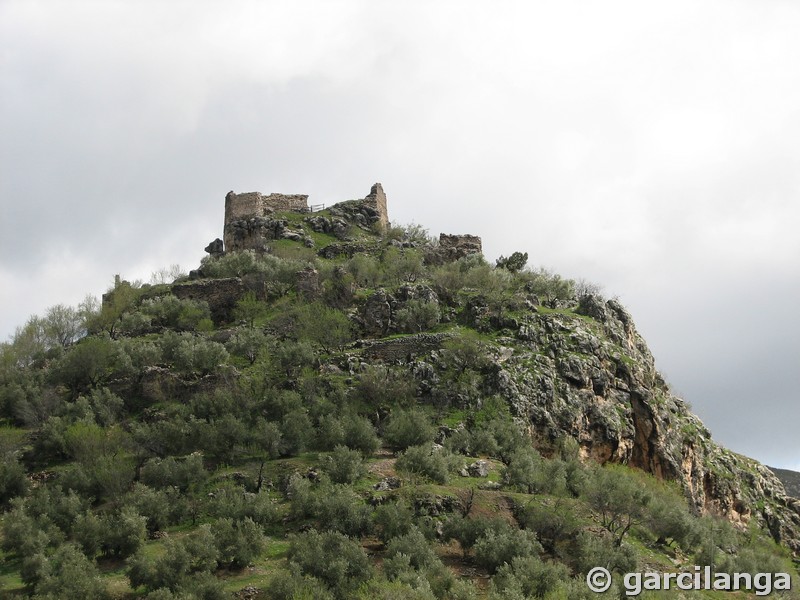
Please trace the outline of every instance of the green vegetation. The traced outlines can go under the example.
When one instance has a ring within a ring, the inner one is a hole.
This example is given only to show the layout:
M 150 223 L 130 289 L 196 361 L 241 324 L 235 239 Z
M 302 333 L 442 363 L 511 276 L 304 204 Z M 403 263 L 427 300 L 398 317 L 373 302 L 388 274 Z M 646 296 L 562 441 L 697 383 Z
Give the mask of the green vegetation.
M 493 267 L 474 254 L 449 263 L 427 259 L 431 239 L 420 226 L 390 229 L 383 238 L 355 226 L 350 235 L 371 242 L 376 252 L 326 261 L 296 242 L 283 240 L 274 254 L 236 253 L 202 261 L 206 278 L 245 277 L 252 285 L 222 311 L 209 300 L 177 298 L 162 272 L 151 285 L 117 281 L 101 307 L 89 299 L 75 309 L 59 305 L 30 320 L 0 350 L 0 503 L 1 591 L 17 598 L 220 599 L 251 585 L 269 599 L 368 599 L 589 598 L 582 577 L 599 565 L 620 573 L 641 567 L 708 564 L 721 571 L 793 570 L 786 552 L 755 527 L 740 532 L 725 521 L 693 514 L 678 487 L 625 467 L 600 467 L 582 460 L 575 439 L 550 440 L 537 449 L 517 407 L 512 405 L 498 366 L 514 354 L 507 347 L 526 339 L 530 384 L 555 403 L 558 387 L 538 376 L 537 367 L 556 356 L 591 358 L 556 336 L 574 322 L 600 336 L 601 325 L 576 311 L 576 284 L 543 270 L 526 270 L 527 255 L 516 252 Z M 607 343 L 609 360 L 618 370 L 634 365 L 615 340 Z M 436 328 L 430 347 L 408 348 L 402 344 Z M 299 272 L 312 268 L 318 279 L 311 288 L 300 285 Z M 487 472 L 473 472 L 477 459 Z

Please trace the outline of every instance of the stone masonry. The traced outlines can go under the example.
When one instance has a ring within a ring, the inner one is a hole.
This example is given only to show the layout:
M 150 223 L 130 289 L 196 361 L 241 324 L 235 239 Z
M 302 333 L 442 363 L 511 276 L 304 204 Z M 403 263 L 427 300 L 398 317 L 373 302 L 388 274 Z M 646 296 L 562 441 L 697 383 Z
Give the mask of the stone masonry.
M 235 193 L 231 191 L 226 195 L 223 243 L 225 252 L 247 250 L 268 251 L 268 241 L 286 238 L 293 239 L 287 229 L 286 219 L 281 219 L 279 215 L 272 217 L 275 212 L 309 212 L 308 196 L 301 194 L 283 194 L 273 193 L 265 196 L 259 192 Z M 366 198 L 339 203 L 330 208 L 330 215 L 349 218 L 357 225 L 365 227 L 377 222 L 384 230 L 389 226 L 386 196 L 380 183 L 375 183 Z M 218 245 L 210 245 L 208 251 L 219 254 Z M 321 216 L 322 220 L 331 220 Z
M 364 198 L 364 204 L 374 209 L 377 213 L 380 225 L 385 229 L 389 226 L 388 212 L 387 207 L 387 199 L 382 187 L 381 183 L 375 183 L 372 187 L 369 195 Z
M 241 250 L 251 248 L 257 249 L 260 244 L 250 243 L 244 238 L 253 237 L 247 234 L 243 236 L 241 231 L 236 236 L 237 224 L 239 230 L 263 229 L 263 220 L 275 211 L 289 211 L 308 212 L 308 195 L 296 194 L 290 195 L 273 193 L 265 196 L 258 192 L 252 192 L 237 194 L 231 191 L 226 195 L 225 204 L 225 219 L 223 239 L 225 251 Z

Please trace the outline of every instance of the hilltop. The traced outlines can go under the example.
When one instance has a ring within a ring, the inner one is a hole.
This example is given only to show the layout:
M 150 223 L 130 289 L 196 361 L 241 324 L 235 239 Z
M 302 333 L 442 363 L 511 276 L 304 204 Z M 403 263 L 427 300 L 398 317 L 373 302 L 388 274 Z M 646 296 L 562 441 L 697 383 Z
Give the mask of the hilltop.
M 719 571 L 796 572 L 791 559 L 800 556 L 800 505 L 768 467 L 718 446 L 684 401 L 672 393 L 626 308 L 591 285 L 527 267 L 528 255 L 518 252 L 488 264 L 478 235 L 429 235 L 422 226 L 392 227 L 385 191 L 376 183 L 366 197 L 325 207 L 310 205 L 305 194 L 227 194 L 222 236 L 209 244 L 200 267 L 172 281 L 143 285 L 118 278 L 99 306 L 57 307 L 23 325 L 0 354 L 0 399 L 4 461 L 0 490 L 3 505 L 2 544 L 6 561 L 0 584 L 20 595 L 70 593 L 72 597 L 225 598 L 466 598 L 591 597 L 581 577 L 594 565 L 622 573 L 647 568 L 664 571 L 709 564 Z

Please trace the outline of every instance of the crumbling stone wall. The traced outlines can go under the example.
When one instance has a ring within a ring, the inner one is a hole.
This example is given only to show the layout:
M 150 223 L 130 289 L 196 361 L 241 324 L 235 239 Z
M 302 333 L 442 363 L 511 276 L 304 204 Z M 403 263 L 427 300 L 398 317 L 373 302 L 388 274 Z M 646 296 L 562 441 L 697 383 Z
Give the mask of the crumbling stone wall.
M 383 228 L 387 228 L 389 225 L 387 202 L 386 196 L 383 190 L 381 183 L 375 183 L 372 187 L 369 195 L 364 198 L 364 204 L 374 209 L 378 216 L 378 221 Z
M 258 192 L 252 192 L 237 194 L 231 191 L 226 195 L 225 204 L 225 219 L 223 237 L 225 251 L 233 251 L 249 249 L 263 250 L 265 240 L 272 239 L 280 239 L 280 235 L 269 235 L 267 230 L 274 229 L 273 222 L 265 217 L 276 211 L 289 211 L 308 212 L 308 195 L 296 194 L 291 195 L 275 193 L 265 196 Z
M 399 338 L 384 340 L 361 340 L 364 345 L 363 356 L 371 360 L 378 360 L 388 363 L 407 362 L 412 358 L 440 348 L 453 335 L 446 333 L 440 333 L 434 334 L 422 333 Z
M 308 205 L 308 195 L 296 194 L 289 195 L 276 193 L 261 197 L 266 210 L 283 211 L 290 211 L 307 212 L 309 208 Z
M 246 250 L 269 251 L 266 242 L 287 237 L 284 233 L 286 226 L 285 221 L 273 217 L 272 213 L 289 211 L 309 212 L 308 195 L 273 193 L 265 196 L 259 192 L 235 193 L 231 191 L 226 195 L 223 240 L 225 252 Z M 367 229 L 376 223 L 385 229 L 389 226 L 386 196 L 380 183 L 375 183 L 370 192 L 364 199 L 342 202 L 330 207 L 331 218 L 319 217 L 308 221 L 313 230 L 333 234 L 341 238 L 345 237 L 349 222 Z M 323 225 L 327 223 L 332 226 L 343 220 L 340 234 L 334 228 L 329 231 Z M 219 254 L 217 246 L 209 246 L 210 252 Z
M 265 216 L 274 211 L 295 211 L 304 212 L 308 210 L 308 195 L 296 194 L 288 194 L 273 193 L 266 196 L 258 192 L 250 192 L 237 194 L 232 191 L 226 195 L 225 210 L 225 223 L 227 224 L 232 221 Z

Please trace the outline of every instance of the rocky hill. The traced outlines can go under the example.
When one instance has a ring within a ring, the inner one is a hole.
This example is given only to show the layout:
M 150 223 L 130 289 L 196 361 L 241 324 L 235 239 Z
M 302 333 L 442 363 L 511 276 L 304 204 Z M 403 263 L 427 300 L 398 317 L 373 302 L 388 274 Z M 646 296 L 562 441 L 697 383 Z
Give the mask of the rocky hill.
M 547 580 L 553 585 L 535 597 L 586 597 L 581 577 L 599 560 L 620 572 L 646 566 L 660 571 L 707 563 L 718 569 L 793 569 L 787 557 L 800 555 L 800 505 L 770 469 L 719 446 L 660 375 L 626 308 L 545 270 L 529 270 L 521 252 L 487 264 L 477 235 L 430 235 L 420 227 L 390 227 L 384 190 L 377 183 L 366 197 L 312 212 L 305 195 L 228 194 L 224 239 L 212 242 L 200 267 L 172 283 L 145 285 L 118 280 L 99 309 L 55 310 L 31 319 L 1 351 L 0 377 L 3 465 L 0 500 L 5 507 L 1 544 L 12 566 L 0 574 L 0 583 L 20 594 L 58 594 L 69 580 L 82 582 L 71 597 L 222 597 L 417 598 L 533 597 L 532 582 Z
M 781 481 L 783 484 L 788 495 L 796 498 L 800 498 L 800 473 L 785 469 L 781 469 L 770 467 L 770 468 Z

